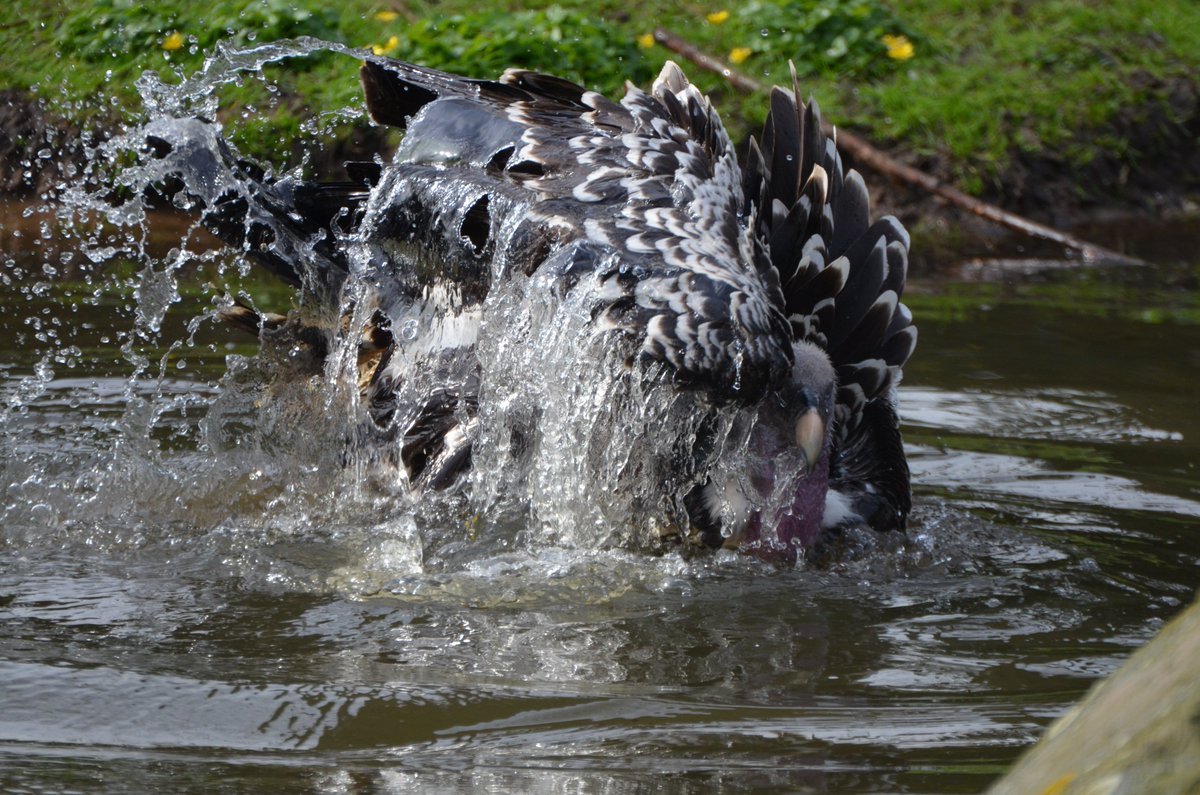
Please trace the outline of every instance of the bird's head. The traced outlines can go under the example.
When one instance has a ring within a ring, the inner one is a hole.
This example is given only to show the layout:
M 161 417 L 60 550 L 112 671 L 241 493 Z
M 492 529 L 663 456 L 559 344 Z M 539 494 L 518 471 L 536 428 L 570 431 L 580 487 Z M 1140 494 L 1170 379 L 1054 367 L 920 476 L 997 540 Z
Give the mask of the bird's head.
M 790 561 L 816 540 L 824 511 L 830 464 L 832 420 L 836 389 L 836 374 L 825 352 L 806 341 L 793 344 L 793 362 L 787 381 L 764 397 L 757 410 L 757 416 L 749 441 L 750 468 L 747 479 L 752 490 L 751 501 L 759 505 L 749 516 L 737 542 L 743 549 L 769 557 L 783 556 Z
M 820 530 L 828 488 L 837 379 L 835 371 L 823 349 L 804 341 L 792 344 L 793 362 L 784 380 L 747 411 L 750 425 L 742 454 L 724 457 L 718 473 L 691 495 L 688 508 L 694 524 L 705 543 L 737 548 L 765 558 L 793 561 L 815 541 Z

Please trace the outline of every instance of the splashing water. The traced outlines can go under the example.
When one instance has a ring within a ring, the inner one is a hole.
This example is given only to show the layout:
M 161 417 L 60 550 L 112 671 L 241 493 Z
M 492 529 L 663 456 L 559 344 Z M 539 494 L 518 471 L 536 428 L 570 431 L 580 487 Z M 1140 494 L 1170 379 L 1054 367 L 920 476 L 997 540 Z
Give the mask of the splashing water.
M 253 282 L 256 275 L 238 252 L 215 247 L 198 220 L 186 220 L 174 244 L 163 251 L 152 228 L 163 220 L 155 205 L 167 184 L 182 181 L 182 190 L 167 191 L 173 209 L 187 213 L 236 197 L 250 201 L 253 185 L 229 166 L 240 158 L 215 118 L 219 88 L 262 74 L 267 65 L 324 52 L 354 56 L 345 46 L 299 39 L 240 50 L 220 47 L 198 73 L 172 86 L 149 72 L 138 81 L 145 117 L 90 150 L 85 179 L 64 188 L 50 208 L 81 249 L 80 274 L 96 286 L 92 300 L 100 306 L 116 296 L 129 328 L 113 332 L 129 371 L 122 390 L 123 407 L 109 446 L 78 481 L 94 505 L 96 521 L 134 505 L 147 520 L 222 529 L 245 522 L 304 535 L 323 522 L 358 530 L 359 544 L 397 575 L 456 552 L 470 560 L 508 550 L 658 548 L 661 538 L 686 526 L 679 507 L 701 464 L 717 462 L 717 474 L 734 484 L 743 477 L 744 450 L 754 419 L 747 414 L 705 412 L 692 396 L 653 386 L 589 329 L 586 289 L 546 303 L 555 290 L 548 275 L 514 276 L 517 267 L 498 256 L 492 264 L 492 288 L 484 307 L 446 313 L 379 284 L 370 230 L 382 223 L 404 186 L 380 183 L 367 203 L 361 230 L 338 243 L 349 255 L 349 273 L 335 302 L 308 300 L 326 288 L 320 237 L 303 238 L 263 218 L 302 284 L 296 316 L 322 337 L 315 344 L 286 334 L 264 335 L 259 354 L 242 353 L 237 343 L 202 342 L 219 334 L 220 314 L 238 301 L 255 306 L 253 293 L 206 287 L 209 304 L 178 327 L 181 304 L 197 305 L 193 274 L 204 273 L 212 284 Z M 437 391 L 478 380 L 479 405 L 471 477 L 465 488 L 415 499 L 391 441 L 380 436 L 359 391 L 361 344 L 377 308 L 390 316 L 396 345 L 391 366 L 405 375 L 396 388 L 394 426 L 408 427 Z M 4 420 L 33 404 L 55 377 L 53 363 L 67 349 L 53 347 L 13 395 Z M 785 505 L 788 479 L 799 474 L 801 463 L 779 460 L 775 502 Z M 481 341 L 469 356 L 445 354 L 447 340 L 476 333 Z M 501 242 L 514 234 L 522 212 L 510 212 L 493 233 Z M 712 461 L 687 463 L 702 435 Z M 206 381 L 179 382 L 180 376 L 201 369 Z M 213 377 L 222 348 L 230 349 L 222 374 Z M 332 122 L 360 111 L 347 109 L 326 115 Z M 303 164 L 275 177 L 300 179 Z M 357 581 L 342 566 L 339 582 Z M 117 388 L 110 376 L 101 389 Z M 163 449 L 166 435 L 177 449 Z
M 302 38 L 244 49 L 218 47 L 199 72 L 171 85 L 149 72 L 138 81 L 145 117 L 92 149 L 83 179 L 63 189 L 49 209 L 81 248 L 76 263 L 97 305 L 117 294 L 130 329 L 114 332 L 131 371 L 123 390 L 123 407 L 109 460 L 87 476 L 94 496 L 159 494 L 166 479 L 180 494 L 195 485 L 203 495 L 250 487 L 249 505 L 269 504 L 276 525 L 293 509 L 300 524 L 322 516 L 358 516 L 389 539 L 393 527 L 413 564 L 471 544 L 479 555 L 515 548 L 656 549 L 662 537 L 686 532 L 681 500 L 703 471 L 728 485 L 719 512 L 728 527 L 748 494 L 755 426 L 753 411 L 710 412 L 691 394 L 656 385 L 620 348 L 602 343 L 589 323 L 587 286 L 547 302 L 558 291 L 547 268 L 525 277 L 501 255 L 492 258 L 487 302 L 450 312 L 391 287 L 377 269 L 379 241 L 371 237 L 408 188 L 385 179 L 373 189 L 358 231 L 337 242 L 348 255 L 349 271 L 336 301 L 309 300 L 327 290 L 321 235 L 306 237 L 259 217 L 275 237 L 273 247 L 294 269 L 301 285 L 297 315 L 321 339 L 301 340 L 294 334 L 263 335 L 261 352 L 228 354 L 222 375 L 185 386 L 168 395 L 172 378 L 191 372 L 185 357 L 217 358 L 218 343 L 196 352 L 235 300 L 255 306 L 254 294 L 235 286 L 236 295 L 207 286 L 210 305 L 186 321 L 183 335 L 163 326 L 193 288 L 180 280 L 202 271 L 215 283 L 245 284 L 256 276 L 238 252 L 215 247 L 197 219 L 188 220 L 167 251 L 150 241 L 164 184 L 182 181 L 182 189 L 166 190 L 174 209 L 188 213 L 235 198 L 252 205 L 254 183 L 230 165 L 239 159 L 217 117 L 219 88 L 263 75 L 269 65 L 323 53 L 356 58 L 357 52 L 337 44 Z M 378 309 L 392 319 L 392 369 L 404 374 L 396 389 L 394 427 L 409 427 L 435 394 L 477 381 L 478 417 L 454 410 L 474 431 L 473 467 L 466 487 L 415 500 L 392 439 L 381 436 L 358 387 L 363 343 Z M 79 346 L 64 346 L 52 329 L 37 338 L 49 348 L 10 397 L 4 423 L 26 411 L 55 379 L 54 365 L 80 358 Z M 779 455 L 772 462 L 772 490 L 762 505 L 771 516 L 785 511 L 803 462 Z M 503 253 L 523 213 L 515 207 L 489 232 Z M 193 446 L 182 470 L 168 457 L 158 439 L 166 433 Z M 413 156 L 428 143 L 415 137 L 402 141 L 399 153 Z M 329 125 L 362 113 L 357 107 L 325 113 Z M 278 185 L 302 178 L 303 163 L 276 176 Z M 447 341 L 479 335 L 468 356 Z M 106 273 L 116 259 L 132 264 L 133 276 Z M 219 505 L 208 520 L 220 524 Z
M 321 236 L 305 237 L 265 216 L 252 219 L 270 229 L 272 251 L 289 263 L 302 287 L 298 317 L 319 341 L 284 335 L 264 341 L 264 352 L 254 359 L 232 358 L 219 396 L 200 428 L 202 445 L 210 451 L 248 445 L 273 450 L 334 479 L 342 493 L 372 502 L 387 498 L 401 515 L 417 510 L 393 438 L 380 434 L 358 389 L 364 342 L 377 310 L 390 319 L 396 346 L 389 354 L 391 370 L 402 374 L 388 421 L 394 427 L 411 427 L 434 398 L 478 381 L 479 416 L 468 418 L 460 405 L 455 413 L 473 429 L 473 473 L 465 492 L 432 499 L 433 505 L 483 529 L 478 534 L 496 538 L 519 526 L 520 544 L 537 546 L 657 548 L 661 537 L 686 533 L 683 497 L 708 473 L 729 484 L 725 491 L 737 502 L 755 499 L 773 516 L 790 510 L 789 485 L 802 476 L 803 462 L 781 455 L 772 462 L 773 491 L 765 500 L 745 483 L 749 458 L 745 452 L 755 421 L 751 411 L 714 413 L 693 396 L 654 386 L 640 369 L 621 362 L 630 355 L 600 342 L 589 324 L 586 286 L 556 301 L 553 278 L 541 272 L 526 277 L 502 256 L 492 258 L 488 297 L 482 306 L 434 310 L 427 294 L 416 298 L 387 282 L 408 277 L 380 270 L 376 230 L 385 226 L 411 186 L 385 179 L 371 191 L 359 229 L 337 243 L 348 255 L 349 278 L 331 287 Z M 134 329 L 125 351 L 135 370 L 131 383 L 154 370 L 138 343 L 160 339 L 165 315 L 180 299 L 178 277 L 187 270 L 215 260 L 218 280 L 235 264 L 234 276 L 248 278 L 247 264 L 195 246 L 204 236 L 197 222 L 187 228 L 180 245 L 158 258 L 144 249 L 149 212 L 143 198 L 178 180 L 183 189 L 168 192 L 175 207 L 186 212 L 241 200 L 254 208 L 256 186 L 233 166 L 240 159 L 220 126 L 201 119 L 216 114 L 215 89 L 280 60 L 321 52 L 354 53 L 336 45 L 304 40 L 239 51 L 220 49 L 197 75 L 173 86 L 146 75 L 139 82 L 149 120 L 104 143 L 93 156 L 116 169 L 117 204 L 110 186 L 84 186 L 67 193 L 66 204 L 82 214 L 100 215 L 133 243 L 92 252 L 92 260 L 119 253 L 143 264 L 134 281 Z M 514 206 L 497 222 L 495 250 L 504 251 L 525 212 Z M 226 295 L 188 326 L 191 336 L 235 302 Z M 427 143 L 415 137 L 404 140 L 396 157 L 414 158 Z M 461 540 L 459 529 L 425 538 L 432 547 Z M 443 267 L 419 250 L 410 253 L 417 270 Z M 719 508 L 727 526 L 735 526 L 738 508 L 727 499 Z M 176 340 L 159 360 L 158 378 L 181 343 Z M 300 177 L 299 168 L 278 176 L 277 185 Z M 447 342 L 477 334 L 481 341 L 457 346 Z M 340 293 L 336 301 L 310 300 L 333 289 Z M 246 426 L 262 440 L 234 438 Z M 123 165 L 131 150 L 143 153 L 134 166 Z M 247 403 L 255 408 L 253 422 L 243 422 Z M 446 190 L 479 190 L 466 183 Z
M 1161 349 L 1141 327 L 1120 326 L 1074 371 L 1052 358 L 1046 338 L 1080 346 L 1095 338 L 1095 319 L 993 310 L 968 323 L 929 324 L 924 353 L 902 398 L 918 495 L 914 526 L 900 548 L 863 556 L 823 570 L 787 570 L 721 551 L 709 556 L 647 555 L 670 526 L 700 438 L 730 484 L 744 475 L 756 430 L 750 414 L 707 415 L 687 394 L 655 386 L 591 333 L 583 290 L 547 304 L 547 275 L 498 279 L 481 311 L 436 312 L 372 282 L 370 236 L 346 238 L 351 272 L 332 311 L 301 295 L 296 314 L 319 339 L 264 332 L 262 344 L 227 330 L 219 315 L 239 301 L 266 313 L 293 299 L 208 235 L 187 212 L 192 203 L 247 189 L 217 154 L 229 130 L 217 125 L 219 87 L 266 78 L 264 67 L 319 53 L 354 56 L 343 46 L 308 40 L 217 51 L 200 72 L 173 85 L 145 75 L 142 118 L 93 146 L 80 172 L 6 227 L 3 328 L 8 333 L 0 384 L 0 665 L 6 769 L 18 788 L 61 791 L 84 764 L 154 790 L 164 775 L 342 789 L 368 779 L 388 790 L 428 786 L 556 791 L 622 784 L 679 789 L 976 792 L 1095 678 L 1110 671 L 1194 591 L 1196 560 L 1195 419 L 1186 382 L 1130 387 L 1115 362 L 1154 362 Z M 357 388 L 359 357 L 376 306 L 392 315 L 400 371 L 396 410 L 416 415 L 435 387 L 479 381 L 476 464 L 464 489 L 414 498 Z M 319 240 L 283 240 L 310 290 L 321 290 Z M 192 182 L 163 209 L 159 186 L 190 156 Z M 479 327 L 474 364 L 439 351 Z M 1172 345 L 1200 347 L 1194 328 L 1171 328 Z M 331 126 L 363 114 L 353 106 L 321 116 Z M 383 182 L 366 212 L 379 212 L 393 200 Z M 988 363 L 986 375 L 962 384 L 974 356 Z M 145 151 L 148 139 L 170 142 L 172 160 Z M 784 491 L 795 462 L 779 460 L 775 483 Z M 275 177 L 301 177 L 305 162 Z
M 371 527 L 359 534 L 363 548 L 388 547 L 393 564 L 420 559 L 421 541 L 403 512 L 362 493 L 357 471 L 345 461 L 346 443 L 355 426 L 354 390 L 344 388 L 333 355 L 327 372 L 315 373 L 301 350 L 277 345 L 254 355 L 219 331 L 219 313 L 235 299 L 211 284 L 234 284 L 243 300 L 253 300 L 240 286 L 254 280 L 248 263 L 215 245 L 198 221 L 178 215 L 231 190 L 245 190 L 216 161 L 206 170 L 198 165 L 220 153 L 222 128 L 198 119 L 216 117 L 219 87 L 262 75 L 265 65 L 322 52 L 351 52 L 337 44 L 297 40 L 240 51 L 220 46 L 200 72 L 174 86 L 147 72 L 137 83 L 144 103 L 143 119 L 96 143 L 85 135 L 86 165 L 73 181 L 60 183 L 26 214 L 41 220 L 37 248 L 27 262 L 8 259 L 5 280 L 34 301 L 23 326 L 32 373 L 6 388 L 0 421 L 9 499 L 4 514 L 13 527 L 57 534 L 67 543 L 107 549 L 177 541 L 181 527 L 208 538 L 233 562 L 246 539 L 230 544 L 218 539 L 258 527 L 256 540 L 303 539 L 324 523 L 323 541 L 361 520 Z M 148 140 L 166 140 L 187 148 L 197 178 L 164 210 L 155 205 L 163 182 L 177 177 L 162 159 L 146 156 Z M 72 432 L 79 457 L 69 462 L 26 429 L 37 422 L 59 436 L 78 408 L 89 418 Z M 305 268 L 313 255 L 310 241 L 296 241 L 296 263 Z M 119 360 L 88 360 L 91 351 L 118 351 Z M 330 343 L 343 349 L 351 335 L 330 332 Z M 139 516 L 137 528 L 121 531 L 128 516 Z M 243 563 L 255 566 L 248 550 Z

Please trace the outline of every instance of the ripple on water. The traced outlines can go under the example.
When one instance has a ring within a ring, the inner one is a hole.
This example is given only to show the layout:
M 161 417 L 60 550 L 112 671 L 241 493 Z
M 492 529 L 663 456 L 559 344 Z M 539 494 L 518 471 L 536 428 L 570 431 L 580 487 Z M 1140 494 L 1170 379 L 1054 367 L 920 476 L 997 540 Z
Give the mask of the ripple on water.
M 984 434 L 988 436 L 1042 441 L 1117 442 L 1150 442 L 1177 441 L 1183 438 L 1179 431 L 1151 428 L 1137 421 L 1126 407 L 1105 393 L 1063 389 L 1046 389 L 1010 392 L 977 389 L 954 391 L 925 387 L 903 387 L 903 404 L 906 424 L 918 429 Z

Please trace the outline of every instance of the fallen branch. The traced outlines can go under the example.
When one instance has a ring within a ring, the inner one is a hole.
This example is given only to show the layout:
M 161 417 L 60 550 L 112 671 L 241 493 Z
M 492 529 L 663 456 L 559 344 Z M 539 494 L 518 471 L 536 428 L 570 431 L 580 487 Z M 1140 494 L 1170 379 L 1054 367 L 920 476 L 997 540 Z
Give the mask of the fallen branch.
M 1025 235 L 1053 242 L 1076 252 L 1084 263 L 1094 264 L 1146 265 L 1143 260 L 1119 253 L 1034 221 L 968 195 L 925 172 L 897 161 L 859 136 L 842 129 L 835 131 L 832 125 L 822 119 L 824 131 L 836 140 L 838 147 L 857 162 L 892 178 L 915 186 L 973 214 Z M 762 84 L 707 54 L 694 45 L 669 31 L 659 28 L 654 31 L 654 40 L 706 70 L 720 75 L 736 88 L 750 92 L 764 91 Z

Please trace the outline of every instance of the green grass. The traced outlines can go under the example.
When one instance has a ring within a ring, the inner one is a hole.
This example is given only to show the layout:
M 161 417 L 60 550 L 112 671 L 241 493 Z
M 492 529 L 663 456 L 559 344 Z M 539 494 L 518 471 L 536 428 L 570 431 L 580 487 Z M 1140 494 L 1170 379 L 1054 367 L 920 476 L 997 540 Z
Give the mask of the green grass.
M 493 75 L 509 64 L 544 69 L 618 96 L 625 78 L 645 86 L 670 52 L 638 44 L 657 22 L 721 58 L 737 55 L 742 70 L 765 82 L 787 82 L 787 60 L 795 60 L 803 82 L 831 119 L 885 145 L 895 145 L 942 164 L 967 190 L 986 194 L 1002 182 L 1014 154 L 1052 151 L 1070 167 L 1083 167 L 1102 152 L 1113 152 L 1135 167 L 1144 153 L 1114 134 L 1112 124 L 1119 114 L 1149 114 L 1154 105 L 1166 106 L 1165 80 L 1200 75 L 1200 5 L 1191 0 L 1133 0 L 1124 3 L 919 0 L 755 0 L 736 4 L 651 0 L 633 7 L 616 0 L 477 4 L 459 0 L 343 0 L 336 5 L 310 0 L 218 0 L 205 4 L 166 0 L 97 0 L 75 3 L 16 0 L 0 9 L 0 51 L 5 52 L 0 88 L 30 88 L 86 123 L 106 124 L 118 117 L 135 118 L 140 107 L 134 81 L 149 68 L 171 81 L 196 70 L 221 39 L 244 45 L 299 35 L 317 36 L 357 47 L 379 46 L 390 55 L 481 76 Z M 221 115 L 238 123 L 238 143 L 256 157 L 294 159 L 303 146 L 280 147 L 279 142 L 342 135 L 345 127 L 304 124 L 316 114 L 357 103 L 356 62 L 328 55 L 267 70 L 275 91 L 255 79 L 221 89 Z M 736 138 L 744 137 L 762 122 L 765 99 L 741 96 L 717 77 L 692 68 L 687 71 L 715 97 Z M 890 52 L 885 37 L 903 35 L 912 46 L 910 58 L 902 48 Z M 163 49 L 174 32 L 182 37 L 181 48 Z
M 1124 108 L 1137 109 L 1166 103 L 1162 81 L 1177 76 L 1194 81 L 1200 67 L 1200 3 L 1132 1 L 1121 3 L 1051 2 L 972 2 L 897 0 L 895 6 L 900 16 L 917 21 L 930 50 L 926 57 L 913 59 L 911 69 L 896 78 L 859 87 L 852 117 L 855 126 L 870 126 L 877 138 L 898 141 L 922 155 L 949 157 L 967 188 L 979 193 L 988 181 L 1002 180 L 1006 164 L 1015 150 L 1051 149 L 1075 167 L 1087 164 L 1102 150 L 1122 147 L 1104 128 Z M 1123 152 L 1132 159 L 1140 153 Z

